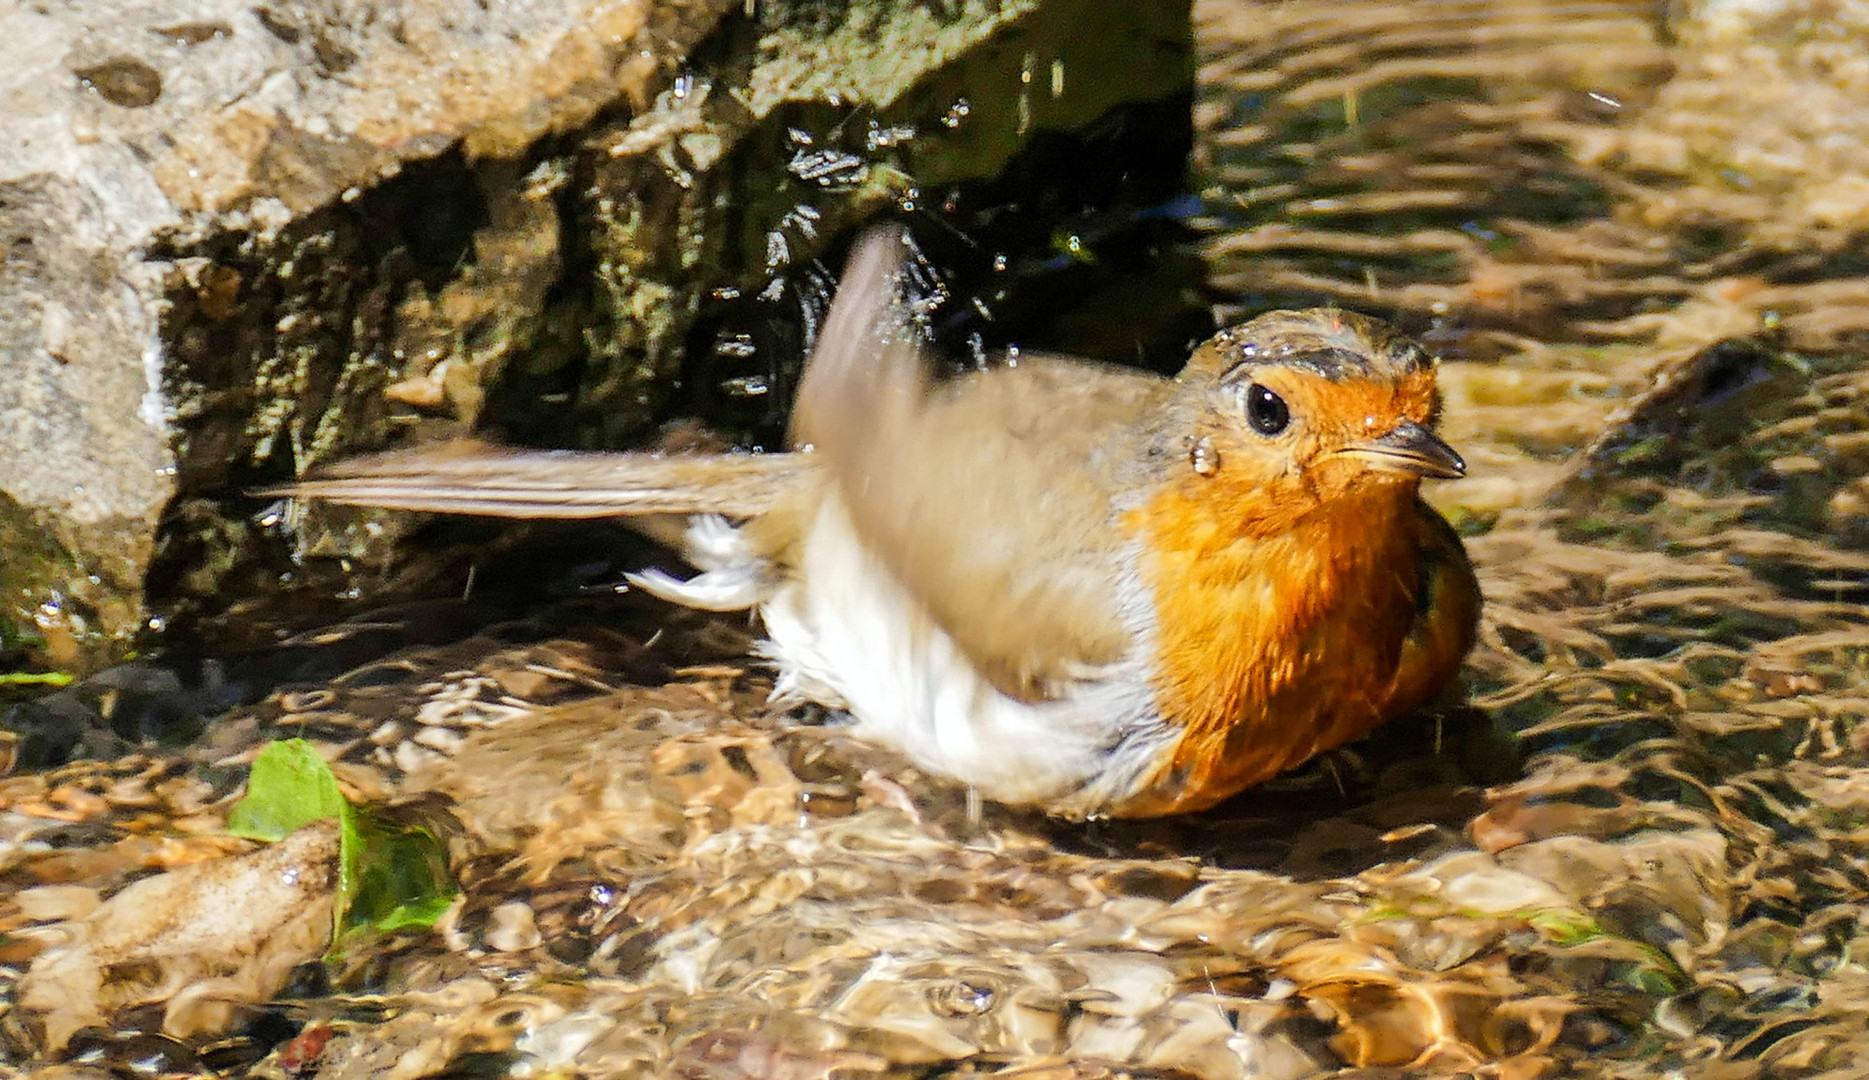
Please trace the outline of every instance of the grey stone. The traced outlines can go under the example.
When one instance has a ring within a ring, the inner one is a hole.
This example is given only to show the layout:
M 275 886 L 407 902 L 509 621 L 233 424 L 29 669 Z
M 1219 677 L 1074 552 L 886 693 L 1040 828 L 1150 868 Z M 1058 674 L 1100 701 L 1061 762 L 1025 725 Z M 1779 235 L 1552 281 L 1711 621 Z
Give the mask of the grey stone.
M 715 290 L 753 286 L 881 205 L 914 203 L 920 185 L 990 175 L 1035 132 L 1082 126 L 1119 102 L 1171 95 L 1192 79 L 1185 6 L 1113 9 L 1085 0 L 977 0 L 933 6 L 901 0 L 533 0 L 467 7 L 442 0 L 335 0 L 254 6 L 242 0 L 80 0 L 20 5 L 0 21 L 0 491 L 0 646 L 36 665 L 83 671 L 117 658 L 149 617 L 146 589 L 154 565 L 176 611 L 245 610 L 287 570 L 228 496 L 354 450 L 408 437 L 473 432 L 509 368 L 524 381 L 580 364 L 577 404 L 605 421 L 566 440 L 613 443 L 643 432 L 667 398 L 697 306 Z M 777 131 L 789 108 L 827 106 L 869 126 L 862 154 L 799 155 Z M 346 518 L 338 525 L 303 522 L 296 554 L 383 560 L 398 526 Z M 1122 72 L 1060 92 L 1073 71 Z M 772 175 L 817 193 L 803 209 Z

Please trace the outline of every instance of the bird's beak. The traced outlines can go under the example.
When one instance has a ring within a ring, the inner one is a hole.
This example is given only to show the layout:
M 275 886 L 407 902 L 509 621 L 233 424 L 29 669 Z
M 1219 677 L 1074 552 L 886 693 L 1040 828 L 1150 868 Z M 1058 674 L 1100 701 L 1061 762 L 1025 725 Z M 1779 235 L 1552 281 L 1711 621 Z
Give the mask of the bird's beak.
M 1428 478 L 1457 479 L 1465 476 L 1467 466 L 1459 454 L 1430 430 L 1413 421 L 1404 421 L 1390 432 L 1380 437 L 1344 446 L 1339 452 L 1359 459 L 1370 468 Z

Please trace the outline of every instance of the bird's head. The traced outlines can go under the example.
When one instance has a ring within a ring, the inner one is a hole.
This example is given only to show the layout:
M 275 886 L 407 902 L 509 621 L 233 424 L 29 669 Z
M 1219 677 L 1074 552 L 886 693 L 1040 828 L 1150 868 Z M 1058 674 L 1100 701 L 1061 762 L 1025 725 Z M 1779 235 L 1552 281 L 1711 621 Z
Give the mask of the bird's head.
M 1408 499 L 1422 478 L 1458 478 L 1465 474 L 1464 460 L 1435 433 L 1439 404 L 1434 361 L 1422 348 L 1375 319 L 1334 309 L 1273 312 L 1218 334 L 1197 349 L 1178 379 L 1188 466 L 1194 474 L 1263 502 L 1264 527 L 1279 528 L 1314 510 L 1355 495 L 1387 493 Z

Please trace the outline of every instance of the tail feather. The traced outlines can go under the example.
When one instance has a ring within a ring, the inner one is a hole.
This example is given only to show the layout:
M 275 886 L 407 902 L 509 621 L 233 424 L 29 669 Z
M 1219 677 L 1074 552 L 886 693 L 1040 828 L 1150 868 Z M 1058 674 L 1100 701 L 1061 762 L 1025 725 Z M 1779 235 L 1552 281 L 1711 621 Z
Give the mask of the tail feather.
M 344 460 L 300 482 L 263 489 L 262 495 L 315 499 L 346 505 L 442 513 L 537 519 L 585 519 L 656 514 L 715 514 L 748 518 L 767 510 L 815 464 L 800 454 L 678 454 L 508 450 L 470 445 L 443 449 L 384 453 Z

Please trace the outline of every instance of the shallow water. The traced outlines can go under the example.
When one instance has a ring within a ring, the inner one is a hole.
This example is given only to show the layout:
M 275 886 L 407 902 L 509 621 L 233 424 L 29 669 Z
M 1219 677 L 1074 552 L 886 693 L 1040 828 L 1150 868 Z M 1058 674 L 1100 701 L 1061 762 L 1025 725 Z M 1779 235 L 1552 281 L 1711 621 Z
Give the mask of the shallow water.
M 191 749 L 0 779 L 5 884 L 109 889 L 133 876 L 221 854 L 220 813 L 260 741 L 299 734 L 328 747 L 345 782 L 373 801 L 405 801 L 448 837 L 467 897 L 435 935 L 357 952 L 326 979 L 304 979 L 245 1033 L 213 1046 L 101 1033 L 85 1045 L 101 1062 L 163 1057 L 181 1072 L 211 1064 L 280 1076 L 293 1033 L 330 1031 L 317 1076 L 573 1073 L 601 1077 L 1117 1076 L 1856 1077 L 1869 1024 L 1869 830 L 1869 553 L 1869 381 L 1860 352 L 1869 324 L 1859 244 L 1869 207 L 1844 181 L 1869 172 L 1847 103 L 1869 76 L 1868 19 L 1846 5 L 1444 4 L 1202 4 L 1197 226 L 1212 285 L 1229 309 L 1331 301 L 1393 317 L 1443 352 L 1447 432 L 1473 473 L 1431 495 L 1465 531 L 1488 601 L 1462 704 L 1410 720 L 1207 814 L 1153 823 L 1066 825 L 987 806 L 835 731 L 767 715 L 744 621 L 673 614 L 630 596 L 543 603 L 462 639 L 420 638 L 318 686 L 296 685 L 224 717 Z M 445 605 L 326 632 L 316 648 L 468 616 Z M 0 898 L 0 963 L 24 964 L 37 908 Z

